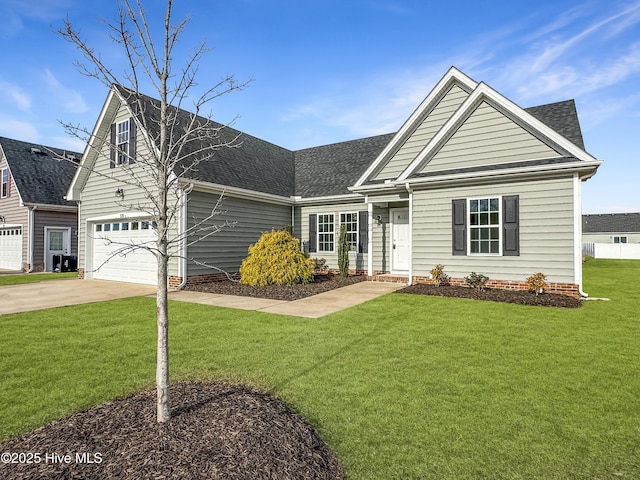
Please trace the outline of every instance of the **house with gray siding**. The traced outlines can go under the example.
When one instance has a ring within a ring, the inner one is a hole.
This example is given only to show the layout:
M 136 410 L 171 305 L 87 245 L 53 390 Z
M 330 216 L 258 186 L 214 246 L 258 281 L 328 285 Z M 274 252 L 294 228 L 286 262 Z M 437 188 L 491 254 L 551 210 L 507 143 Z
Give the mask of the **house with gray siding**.
M 591 214 L 583 215 L 582 221 L 583 243 L 612 243 L 616 244 L 635 243 L 640 243 L 640 212 L 633 212 L 631 213 Z
M 430 269 L 441 263 L 455 284 L 474 271 L 490 277 L 493 287 L 524 288 L 526 276 L 543 271 L 552 290 L 577 295 L 581 293 L 581 184 L 595 174 L 601 162 L 586 152 L 573 100 L 523 109 L 481 81 L 477 82 L 452 66 L 397 132 L 339 143 L 292 151 L 226 127 L 214 141 L 241 138 L 240 147 L 219 149 L 213 158 L 184 173 L 179 180 L 184 198 L 172 229 L 180 239 L 202 220 L 225 227 L 213 235 L 186 235 L 168 272 L 171 285 L 207 280 L 223 272 L 236 272 L 249 247 L 265 231 L 290 225 L 308 255 L 325 259 L 330 268 L 337 268 L 337 236 L 341 224 L 347 225 L 351 269 L 379 280 L 389 279 L 410 282 L 430 282 Z M 143 194 L 126 183 L 127 175 L 136 169 L 135 157 L 154 145 L 156 133 L 144 127 L 156 101 L 116 86 L 110 90 L 90 142 L 66 197 L 79 203 L 79 271 L 83 277 L 155 283 L 155 259 L 144 248 L 123 256 L 114 254 L 114 245 L 129 242 L 154 242 L 154 232 Z M 176 124 L 191 118 L 187 111 L 175 110 Z M 128 152 L 123 163 L 113 148 Z M 134 104 L 151 106 L 134 109 Z
M 65 200 L 66 193 L 74 174 L 81 154 L 12 139 L 0 137 L 0 269 L 18 271 L 54 271 L 64 267 L 71 268 L 70 258 L 62 264 L 63 257 L 77 257 L 77 203 Z

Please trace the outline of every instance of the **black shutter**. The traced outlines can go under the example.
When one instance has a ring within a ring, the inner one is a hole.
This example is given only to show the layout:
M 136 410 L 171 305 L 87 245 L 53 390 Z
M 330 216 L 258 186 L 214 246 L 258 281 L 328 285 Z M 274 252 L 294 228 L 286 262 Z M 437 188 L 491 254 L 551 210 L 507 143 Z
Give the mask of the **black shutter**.
M 135 163 L 136 151 L 136 126 L 133 116 L 129 121 L 129 164 Z
M 115 168 L 116 164 L 117 155 L 116 146 L 116 123 L 111 124 L 110 137 L 110 168 Z
M 519 256 L 519 195 L 515 195 L 511 196 L 503 196 L 503 256 Z
M 467 241 L 466 232 L 467 228 L 466 223 L 466 199 L 457 199 L 452 201 L 452 255 L 467 255 Z
M 315 253 L 317 250 L 316 240 L 317 238 L 317 214 L 309 214 L 309 240 L 308 247 L 310 253 Z
M 359 217 L 358 222 L 358 237 L 359 241 L 358 248 L 358 253 L 367 253 L 368 249 L 368 211 L 360 211 L 358 214 Z

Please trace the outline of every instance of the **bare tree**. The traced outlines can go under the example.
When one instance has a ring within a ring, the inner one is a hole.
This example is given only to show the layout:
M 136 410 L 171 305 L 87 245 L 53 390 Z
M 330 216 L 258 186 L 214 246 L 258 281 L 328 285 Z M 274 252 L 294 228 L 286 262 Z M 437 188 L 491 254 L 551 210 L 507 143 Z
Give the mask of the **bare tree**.
M 142 132 L 137 138 L 144 148 L 137 149 L 134 167 L 126 169 L 128 176 L 125 183 L 141 190 L 146 201 L 125 206 L 131 210 L 144 211 L 150 215 L 157 227 L 157 239 L 153 245 L 121 244 L 116 252 L 121 255 L 137 249 L 145 249 L 153 252 L 157 260 L 157 293 L 156 298 L 158 335 L 156 376 L 157 390 L 157 422 L 165 422 L 170 419 L 169 397 L 168 298 L 168 267 L 170 258 L 178 253 L 180 244 L 196 234 L 201 238 L 215 233 L 220 228 L 207 222 L 215 213 L 185 231 L 176 230 L 176 216 L 188 190 L 183 179 L 197 170 L 199 163 L 213 159 L 215 152 L 223 148 L 235 148 L 240 144 L 237 136 L 222 135 L 224 126 L 211 121 L 210 114 L 202 115 L 203 109 L 218 97 L 245 87 L 247 83 L 238 83 L 233 76 L 227 75 L 214 85 L 196 94 L 198 67 L 205 54 L 209 52 L 206 42 L 200 43 L 178 68 L 174 68 L 175 47 L 189 22 L 188 18 L 176 24 L 172 20 L 173 0 L 168 0 L 161 36 L 156 37 L 151 33 L 157 30 L 149 22 L 141 0 L 120 0 L 117 4 L 119 13 L 115 22 L 102 20 L 110 32 L 112 40 L 121 47 L 126 56 L 127 63 L 122 73 L 117 73 L 115 68 L 105 64 L 99 52 L 95 51 L 82 37 L 68 18 L 58 33 L 66 40 L 78 48 L 82 57 L 76 64 L 82 74 L 96 79 L 109 88 L 116 88 L 118 92 L 133 108 L 137 121 L 141 122 Z M 110 140 L 92 138 L 92 131 L 75 125 L 63 123 L 68 133 L 96 145 Z M 119 157 L 130 154 L 111 139 L 110 149 Z M 142 86 L 148 84 L 157 94 L 157 100 L 140 93 Z

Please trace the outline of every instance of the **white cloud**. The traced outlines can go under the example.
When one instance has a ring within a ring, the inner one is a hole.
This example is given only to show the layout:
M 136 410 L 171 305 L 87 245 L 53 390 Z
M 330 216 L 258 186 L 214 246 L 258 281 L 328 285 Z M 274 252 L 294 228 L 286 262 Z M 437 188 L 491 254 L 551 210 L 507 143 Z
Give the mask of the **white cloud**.
M 75 114 L 81 114 L 87 112 L 89 108 L 80 93 L 63 85 L 47 67 L 44 71 L 44 77 L 46 84 L 64 111 Z
M 40 135 L 36 126 L 31 123 L 17 120 L 0 114 L 0 134 L 7 137 L 32 142 L 38 142 L 40 139 Z
M 0 92 L 12 103 L 17 106 L 20 110 L 25 111 L 29 111 L 31 104 L 31 99 L 29 95 L 25 92 L 18 85 L 8 82 L 0 80 Z

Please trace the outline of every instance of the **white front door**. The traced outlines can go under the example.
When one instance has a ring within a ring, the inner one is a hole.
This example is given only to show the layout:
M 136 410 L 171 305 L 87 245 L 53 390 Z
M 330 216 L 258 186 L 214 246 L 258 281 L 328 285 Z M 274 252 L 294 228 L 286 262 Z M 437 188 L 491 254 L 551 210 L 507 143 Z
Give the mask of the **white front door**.
M 60 257 L 69 255 L 70 251 L 70 229 L 68 228 L 45 227 L 45 271 L 60 271 L 61 268 L 62 258 Z
M 392 259 L 391 268 L 392 272 L 408 272 L 409 268 L 410 254 L 410 244 L 409 240 L 410 236 L 409 213 L 408 208 L 392 208 L 390 212 L 392 226 L 391 230 L 392 234 L 391 243 L 391 261 Z

